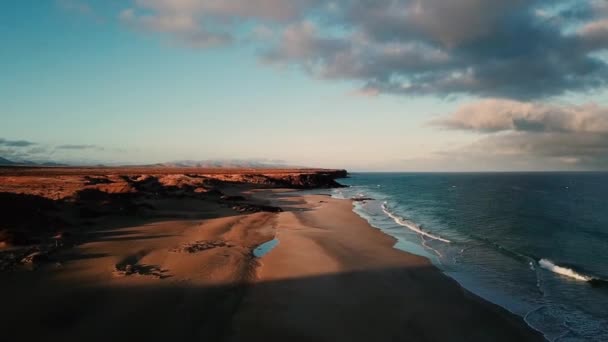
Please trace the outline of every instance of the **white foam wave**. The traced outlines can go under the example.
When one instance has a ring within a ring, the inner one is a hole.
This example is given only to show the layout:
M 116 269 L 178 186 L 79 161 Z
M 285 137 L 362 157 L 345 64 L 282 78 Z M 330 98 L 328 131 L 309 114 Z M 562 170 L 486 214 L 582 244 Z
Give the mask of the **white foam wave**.
M 426 240 L 423 235 L 422 240 L 422 245 L 427 248 L 431 250 L 436 254 L 437 254 L 439 258 L 443 258 L 443 254 L 436 249 L 428 245 Z
M 334 189 L 334 191 L 332 191 L 331 196 L 333 198 L 340 199 L 344 199 L 346 198 L 343 191 L 338 189 Z
M 580 274 L 573 270 L 572 269 L 556 265 L 550 260 L 546 259 L 542 259 L 538 262 L 540 266 L 554 273 L 558 274 L 574 279 L 581 281 L 590 281 L 594 278 L 584 275 Z
M 441 241 L 447 243 L 451 243 L 451 241 L 424 231 L 419 227 L 415 224 L 411 222 L 397 216 L 388 210 L 387 204 L 386 202 L 382 204 L 382 209 L 385 214 L 394 220 L 397 224 L 407 228 L 419 234 L 435 240 Z

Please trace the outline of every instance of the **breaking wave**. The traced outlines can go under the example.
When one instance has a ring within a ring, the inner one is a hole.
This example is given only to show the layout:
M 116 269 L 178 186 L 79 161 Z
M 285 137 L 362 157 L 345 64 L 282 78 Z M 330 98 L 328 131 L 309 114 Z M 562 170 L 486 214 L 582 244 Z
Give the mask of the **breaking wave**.
M 545 259 L 540 259 L 538 264 L 542 267 L 554 273 L 562 275 L 576 280 L 588 282 L 595 280 L 593 277 L 581 274 L 572 269 L 554 264 L 551 260 Z
M 429 238 L 435 240 L 441 241 L 447 243 L 451 243 L 451 241 L 436 235 L 424 231 L 418 226 L 414 223 L 406 220 L 394 214 L 388 209 L 387 202 L 382 203 L 382 209 L 385 214 L 389 217 L 394 220 L 394 222 L 415 232 L 421 235 Z

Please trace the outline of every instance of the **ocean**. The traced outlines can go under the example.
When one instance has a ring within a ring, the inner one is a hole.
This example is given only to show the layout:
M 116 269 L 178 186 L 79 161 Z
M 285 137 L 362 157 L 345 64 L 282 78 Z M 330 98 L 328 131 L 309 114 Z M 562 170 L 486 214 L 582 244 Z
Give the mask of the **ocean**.
M 468 290 L 523 317 L 530 326 L 544 333 L 549 341 L 608 341 L 608 173 L 355 173 L 340 182 L 349 187 L 333 190 L 333 196 L 342 198 L 369 197 L 374 199 L 355 203 L 354 210 L 372 225 L 397 239 L 396 248 L 427 257 L 446 274 L 456 280 Z

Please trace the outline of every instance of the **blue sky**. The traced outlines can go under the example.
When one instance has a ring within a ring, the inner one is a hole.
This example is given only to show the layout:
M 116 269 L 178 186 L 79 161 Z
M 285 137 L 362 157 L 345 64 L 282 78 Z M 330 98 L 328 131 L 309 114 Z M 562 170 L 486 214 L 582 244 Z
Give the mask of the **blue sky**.
M 125 1 L 52 0 L 37 2 L 12 2 L 0 15 L 0 157 L 76 163 L 150 163 L 176 160 L 239 159 L 281 160 L 288 164 L 348 168 L 352 170 L 562 170 L 605 169 L 608 164 L 608 104 L 604 81 L 608 68 L 603 55 L 608 44 L 608 6 L 603 2 L 494 1 L 491 5 L 475 0 L 457 0 L 448 8 L 438 0 L 378 1 L 372 8 L 366 1 L 266 0 L 147 0 Z

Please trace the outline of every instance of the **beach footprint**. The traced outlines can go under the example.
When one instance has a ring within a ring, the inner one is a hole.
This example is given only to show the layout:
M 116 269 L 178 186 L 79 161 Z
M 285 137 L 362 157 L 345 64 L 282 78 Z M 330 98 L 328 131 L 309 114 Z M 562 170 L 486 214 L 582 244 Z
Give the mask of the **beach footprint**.
M 169 271 L 162 269 L 159 265 L 154 265 L 140 264 L 139 262 L 144 256 L 148 254 L 148 251 L 140 251 L 136 253 L 126 257 L 116 264 L 113 272 L 114 276 L 119 277 L 123 277 L 135 275 L 157 277 L 155 278 L 164 279 L 170 277 L 170 275 L 166 274 Z
M 230 248 L 235 246 L 229 242 L 221 240 L 201 240 L 195 242 L 189 243 L 185 243 L 180 246 L 176 248 L 171 249 L 170 251 L 176 253 L 185 253 L 192 254 L 197 253 L 216 248 L 222 248 L 220 247 Z

